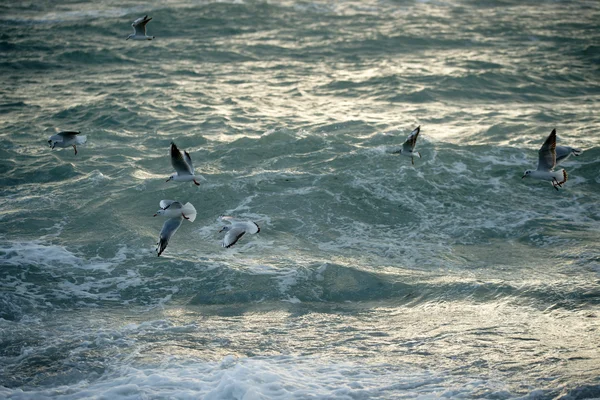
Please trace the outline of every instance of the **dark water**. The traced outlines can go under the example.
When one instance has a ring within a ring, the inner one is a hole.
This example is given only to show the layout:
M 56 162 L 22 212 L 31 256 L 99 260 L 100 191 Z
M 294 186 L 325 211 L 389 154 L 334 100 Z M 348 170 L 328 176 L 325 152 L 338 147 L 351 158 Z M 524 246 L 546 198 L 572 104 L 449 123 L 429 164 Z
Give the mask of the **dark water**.
M 600 399 L 600 175 L 600 4 L 596 2 L 330 1 L 304 2 L 212 1 L 128 2 L 12 2 L 0 4 L 0 397 L 15 399 L 61 398 L 66 399 L 289 399 L 412 399 L 416 398 L 557 399 Z M 536 168 L 538 148 L 555 127 L 559 144 L 582 148 L 584 153 L 563 163 L 570 179 L 559 192 L 547 182 L 520 179 L 526 169 Z M 160 259 L 154 247 L 163 221 L 152 217 L 163 198 L 193 203 L 199 214 L 193 223 L 184 221 Z M 168 154 L 171 139 L 190 153 L 202 185 L 164 181 L 173 173 Z M 221 248 L 222 213 L 258 222 L 262 232 L 244 236 L 232 249 Z M 46 139 L 59 130 L 80 130 L 89 140 L 77 149 L 49 149 Z M 147 28 L 154 41 L 126 41 L 133 20 L 146 14 L 153 18 Z M 415 161 L 393 154 L 418 124 L 421 128 Z

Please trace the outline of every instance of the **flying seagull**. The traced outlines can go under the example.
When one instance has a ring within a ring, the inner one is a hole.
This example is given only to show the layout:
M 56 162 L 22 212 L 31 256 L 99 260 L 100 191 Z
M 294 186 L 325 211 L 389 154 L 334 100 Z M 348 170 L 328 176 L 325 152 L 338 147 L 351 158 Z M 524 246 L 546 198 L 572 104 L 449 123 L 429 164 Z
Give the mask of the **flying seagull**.
M 86 136 L 76 136 L 80 134 L 80 131 L 62 131 L 54 135 L 50 136 L 48 142 L 50 147 L 53 149 L 56 147 L 65 148 L 71 146 L 75 149 L 75 155 L 77 155 L 77 150 L 76 145 L 86 143 Z
M 260 232 L 260 228 L 255 222 L 249 221 L 242 221 L 236 220 L 230 216 L 221 216 L 220 219 L 228 222 L 232 225 L 227 225 L 222 228 L 219 232 L 226 232 L 222 243 L 222 247 L 228 248 L 232 246 L 246 233 L 255 234 Z
M 152 20 L 150 17 L 149 19 L 147 15 L 142 18 L 137 18 L 132 24 L 133 30 L 134 28 L 134 33 L 129 35 L 126 40 L 130 39 L 137 40 L 151 40 L 155 38 L 154 36 L 146 36 L 146 26 L 148 22 Z
M 527 170 L 522 177 L 522 179 L 528 177 L 540 180 L 550 181 L 557 192 L 562 185 L 569 179 L 566 170 L 562 169 L 558 171 L 554 171 L 556 164 L 556 129 L 554 129 L 547 138 L 538 152 L 539 156 L 538 165 L 536 170 Z
M 169 218 L 179 217 L 180 216 L 189 221 L 192 222 L 196 219 L 196 210 L 192 204 L 188 202 L 184 205 L 177 201 L 173 200 L 160 200 L 160 209 L 153 215 L 155 216 L 160 215 Z
M 201 185 L 195 180 L 202 177 L 194 175 L 194 169 L 192 161 L 190 155 L 185 150 L 182 154 L 177 147 L 174 142 L 171 142 L 170 153 L 171 159 L 171 163 L 176 172 L 175 174 L 172 174 L 166 182 L 173 180 L 186 182 L 187 181 L 193 181 L 197 186 Z
M 420 132 L 420 126 L 416 127 L 409 135 L 403 145 L 402 149 L 392 152 L 394 154 L 399 154 L 403 156 L 411 157 L 411 161 L 414 166 L 414 155 L 416 154 L 420 159 L 421 157 L 419 152 L 414 150 L 418 136 Z
M 153 215 L 155 216 L 160 215 L 168 218 L 164 223 L 159 235 L 159 242 L 157 243 L 158 249 L 157 247 L 158 256 L 160 256 L 166 248 L 170 239 L 175 233 L 184 219 L 193 222 L 196 217 L 196 211 L 193 205 L 189 202 L 184 205 L 177 201 L 171 200 L 161 200 L 160 205 L 160 209 Z

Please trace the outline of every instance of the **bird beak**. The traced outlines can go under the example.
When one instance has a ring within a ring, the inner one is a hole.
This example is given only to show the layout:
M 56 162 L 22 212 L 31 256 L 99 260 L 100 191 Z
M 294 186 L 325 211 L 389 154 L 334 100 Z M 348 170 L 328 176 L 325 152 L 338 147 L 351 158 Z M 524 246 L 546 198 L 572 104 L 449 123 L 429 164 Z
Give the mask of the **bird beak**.
M 523 179 L 527 176 L 525 175 L 523 175 L 522 178 Z
M 157 215 L 158 214 L 154 214 L 153 217 L 156 217 Z

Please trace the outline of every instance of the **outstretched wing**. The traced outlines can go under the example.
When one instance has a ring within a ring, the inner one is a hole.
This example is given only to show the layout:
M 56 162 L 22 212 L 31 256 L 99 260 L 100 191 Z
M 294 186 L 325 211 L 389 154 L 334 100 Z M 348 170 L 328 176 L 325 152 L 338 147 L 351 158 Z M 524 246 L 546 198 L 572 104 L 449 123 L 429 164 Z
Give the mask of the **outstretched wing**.
M 176 172 L 180 175 L 194 175 L 188 164 L 184 159 L 181 153 L 173 141 L 172 141 L 170 151 L 171 159 L 171 163 Z
M 160 203 L 160 208 L 164 210 L 169 209 L 179 209 L 183 207 L 183 206 L 180 202 L 172 200 L 161 200 Z
M 76 134 L 77 135 L 81 133 L 78 131 L 62 131 L 50 137 L 50 139 L 54 141 L 58 141 L 67 142 L 76 138 Z
M 158 256 L 160 256 L 167 246 L 171 237 L 173 236 L 183 221 L 183 217 L 177 217 L 175 218 L 171 218 L 165 221 L 159 235 L 159 241 L 157 250 L 158 252 Z
M 246 232 L 245 226 L 240 224 L 236 224 L 231 227 L 231 229 L 227 231 L 226 235 L 224 236 L 222 246 L 228 248 L 234 245 Z
M 555 167 L 556 163 L 556 129 L 554 129 L 547 138 L 538 153 L 539 155 L 538 166 L 537 170 L 542 171 L 551 171 Z
M 406 140 L 403 145 L 403 152 L 411 153 L 413 150 L 416 144 L 417 139 L 420 132 L 420 126 L 416 128 L 411 132 Z
M 556 146 L 555 150 L 556 156 L 556 163 L 557 165 L 564 161 L 572 155 L 577 156 L 581 155 L 582 151 L 581 149 L 569 147 L 570 146 Z
M 260 227 L 256 223 L 252 221 L 248 221 L 247 223 L 246 221 L 246 231 L 251 234 L 255 234 L 260 232 Z
M 191 171 L 191 174 L 194 175 L 194 170 L 193 163 L 189 154 L 187 151 L 184 151 L 184 159 L 185 161 L 188 165 Z
M 132 24 L 132 26 L 136 35 L 141 35 L 145 36 L 146 34 L 146 24 L 153 18 L 148 18 L 147 14 L 146 16 L 136 19 Z
M 219 220 L 224 221 L 228 221 L 226 222 L 233 223 L 235 220 L 235 218 L 231 216 L 224 215 L 220 215 L 222 216 L 219 216 Z

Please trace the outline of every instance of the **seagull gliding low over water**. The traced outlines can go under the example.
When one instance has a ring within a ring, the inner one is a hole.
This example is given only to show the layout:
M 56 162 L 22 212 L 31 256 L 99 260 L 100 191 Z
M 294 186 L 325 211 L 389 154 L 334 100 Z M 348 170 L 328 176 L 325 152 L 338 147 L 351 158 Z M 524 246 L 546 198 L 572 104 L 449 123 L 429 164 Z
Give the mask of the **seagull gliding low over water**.
M 184 219 L 194 222 L 196 215 L 196 211 L 193 205 L 189 202 L 184 205 L 177 201 L 171 200 L 161 200 L 159 209 L 154 216 L 160 215 L 168 218 L 164 223 L 159 235 L 159 239 L 157 251 L 159 257 L 167 246 L 171 237 L 174 235 Z
M 174 142 L 171 142 L 170 153 L 171 159 L 171 163 L 176 172 L 176 173 L 170 176 L 166 182 L 169 182 L 170 180 L 187 182 L 188 181 L 193 181 L 195 185 L 199 186 L 200 185 L 195 179 L 203 177 L 194 175 L 194 169 L 192 161 L 190 155 L 185 150 L 183 156 L 177 147 Z
M 75 155 L 77 155 L 77 150 L 76 145 L 85 143 L 87 139 L 86 136 L 76 136 L 80 134 L 80 131 L 62 131 L 54 135 L 50 136 L 48 142 L 52 150 L 56 147 L 65 148 L 71 146 L 75 149 Z
M 399 154 L 403 156 L 411 157 L 411 161 L 414 166 L 414 155 L 416 154 L 420 159 L 421 156 L 419 152 L 414 150 L 415 148 L 417 139 L 420 132 L 420 126 L 416 127 L 409 135 L 403 145 L 402 149 L 392 152 L 394 154 Z
M 226 221 L 231 223 L 231 225 L 227 225 L 222 228 L 219 232 L 227 232 L 223 239 L 222 247 L 228 248 L 232 246 L 246 233 L 255 234 L 260 232 L 260 227 L 255 222 L 249 221 L 239 221 L 230 216 L 221 216 L 220 220 Z
M 554 129 L 547 138 L 538 152 L 539 157 L 538 162 L 538 166 L 536 170 L 527 170 L 522 177 L 522 179 L 527 177 L 542 180 L 550 181 L 555 189 L 558 191 L 562 184 L 568 180 L 568 173 L 563 169 L 554 172 L 554 168 L 556 165 L 556 129 Z
M 146 36 L 146 24 L 153 19 L 149 18 L 146 14 L 146 16 L 136 19 L 132 24 L 133 30 L 134 28 L 134 33 L 129 35 L 126 40 L 130 39 L 135 40 L 151 40 L 155 38 L 154 36 Z

